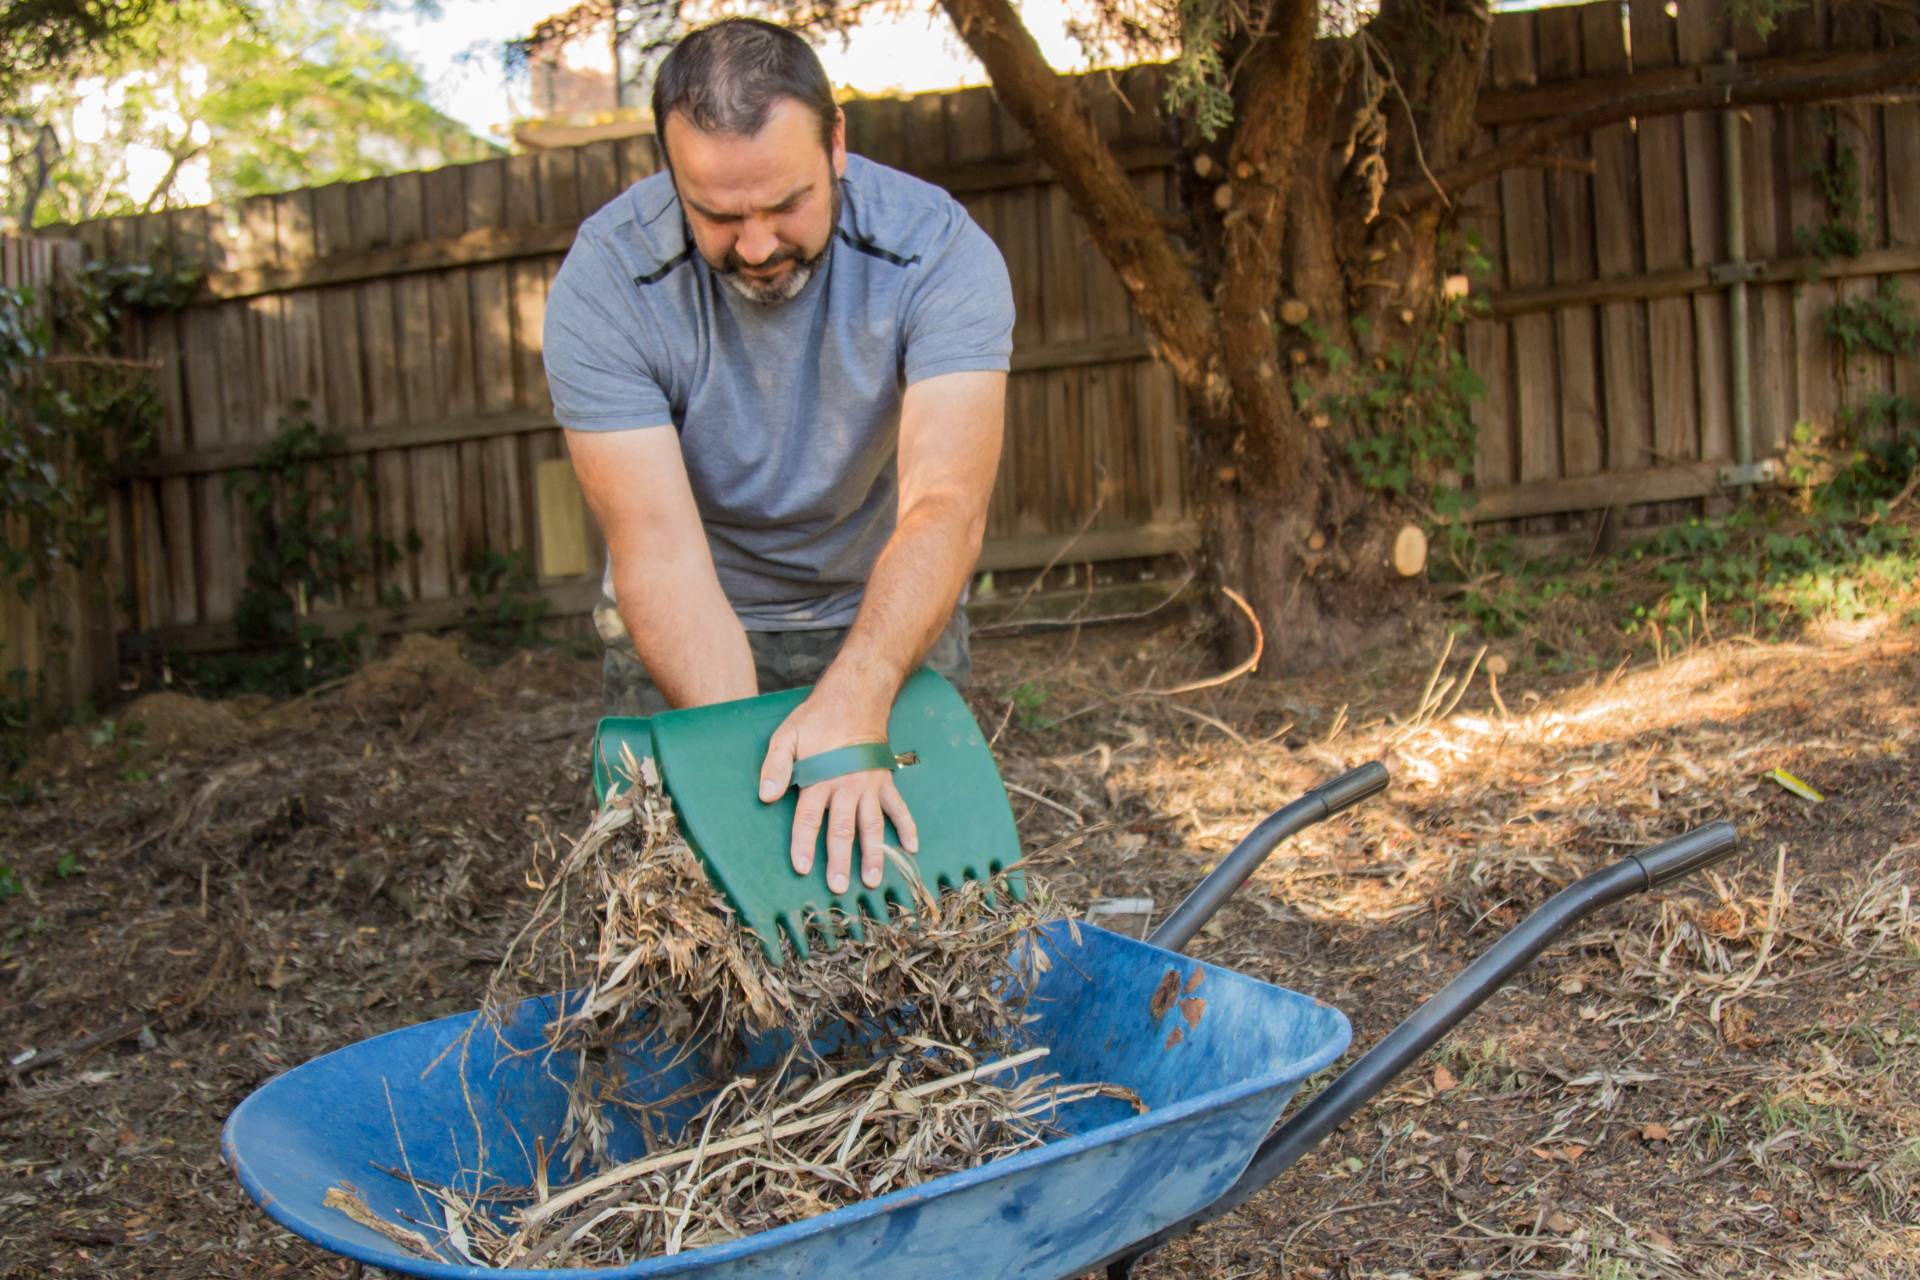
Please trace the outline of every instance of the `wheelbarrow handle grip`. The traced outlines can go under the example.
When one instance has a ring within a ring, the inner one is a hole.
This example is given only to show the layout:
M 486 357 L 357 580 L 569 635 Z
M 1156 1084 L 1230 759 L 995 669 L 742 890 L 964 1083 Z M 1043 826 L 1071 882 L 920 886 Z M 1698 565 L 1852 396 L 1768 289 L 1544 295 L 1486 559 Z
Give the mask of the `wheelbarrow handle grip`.
M 1307 796 L 1318 797 L 1326 807 L 1325 817 L 1330 817 L 1385 790 L 1391 782 L 1390 773 L 1380 761 L 1370 761 L 1310 790 Z
M 1135 1260 L 1172 1239 L 1225 1215 L 1260 1191 L 1361 1108 L 1572 926 L 1605 906 L 1702 869 L 1737 852 L 1737 829 L 1723 821 L 1711 823 L 1618 861 L 1575 882 L 1540 906 L 1467 966 L 1267 1137 L 1239 1179 L 1214 1203 L 1101 1262 L 1110 1277 L 1128 1275 Z
M 1737 829 L 1730 823 L 1722 821 L 1703 826 L 1633 855 L 1633 860 L 1639 862 L 1647 876 L 1647 888 L 1652 889 L 1703 870 L 1736 852 L 1738 843 Z
M 1379 761 L 1370 761 L 1308 791 L 1303 797 L 1274 812 L 1254 827 L 1202 881 L 1147 939 L 1149 944 L 1180 952 L 1283 840 L 1383 790 L 1390 782 L 1390 774 Z

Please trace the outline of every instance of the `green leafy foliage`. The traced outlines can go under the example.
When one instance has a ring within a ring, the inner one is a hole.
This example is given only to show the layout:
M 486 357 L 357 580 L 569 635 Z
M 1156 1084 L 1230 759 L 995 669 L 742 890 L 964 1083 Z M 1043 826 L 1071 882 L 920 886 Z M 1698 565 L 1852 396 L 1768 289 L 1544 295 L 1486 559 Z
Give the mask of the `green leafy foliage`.
M 491 549 L 473 555 L 468 566 L 468 591 L 475 604 L 466 612 L 468 634 L 479 644 L 505 650 L 536 646 L 545 643 L 541 625 L 550 612 L 549 601 L 526 596 L 538 587 L 527 550 L 522 548 L 506 553 Z
M 1877 293 L 1855 301 L 1838 303 L 1828 309 L 1825 318 L 1826 335 L 1841 346 L 1848 360 L 1865 352 L 1912 357 L 1920 354 L 1920 321 L 1903 295 L 1898 282 L 1893 277 L 1882 277 Z
M 1725 0 L 1724 12 L 1727 19 L 1734 27 L 1748 26 L 1761 37 L 1770 36 L 1777 28 L 1784 17 L 1805 7 L 1805 0 Z
M 1350 433 L 1345 450 L 1366 487 L 1399 496 L 1432 500 L 1436 516 L 1455 515 L 1471 501 L 1461 490 L 1461 478 L 1471 470 L 1478 435 L 1470 409 L 1488 390 L 1451 337 L 1466 314 L 1462 299 L 1448 299 L 1430 328 L 1409 347 L 1391 347 L 1369 359 L 1356 356 L 1355 349 L 1371 336 L 1371 322 L 1363 315 L 1352 320 L 1354 344 L 1334 340 L 1326 330 L 1310 321 L 1298 326 L 1311 342 L 1310 355 L 1324 364 L 1328 375 L 1318 392 L 1303 379 L 1291 387 L 1298 407 L 1317 427 L 1337 424 Z
M 318 601 L 339 601 L 377 570 L 399 561 L 399 549 L 370 532 L 352 532 L 352 500 L 356 487 L 372 498 L 372 483 L 363 464 L 349 466 L 338 459 L 342 441 L 306 419 L 296 424 L 282 418 L 278 431 L 261 450 L 252 469 L 229 473 L 226 489 L 240 495 L 249 519 L 247 581 L 235 613 L 235 630 L 246 651 L 182 664 L 201 693 L 257 692 L 278 695 L 297 693 L 354 669 L 365 628 L 361 623 L 336 638 L 314 620 L 311 607 Z
M 1743 510 L 1721 520 L 1695 520 L 1663 532 L 1632 550 L 1631 559 L 1651 561 L 1652 574 L 1669 588 L 1657 605 L 1640 610 L 1640 621 L 1652 619 L 1669 626 L 1684 625 L 1690 617 L 1710 618 L 1715 610 L 1723 607 L 1737 627 L 1773 634 L 1792 616 L 1809 619 L 1829 615 L 1850 620 L 1875 611 L 1890 589 L 1910 580 L 1920 564 L 1915 558 L 1912 535 L 1902 525 L 1865 525 L 1828 515 L 1799 530 L 1772 533 L 1752 510 Z
M 78 59 L 109 54 L 122 47 L 135 31 L 150 21 L 157 6 L 154 0 L 10 0 L 0 7 L 0 96 L 10 98 L 35 76 Z
M 1218 0 L 1177 0 L 1174 19 L 1179 33 L 1178 52 L 1168 69 L 1166 101 L 1175 112 L 1191 112 L 1194 126 L 1201 138 L 1211 142 L 1232 123 L 1233 112 L 1228 73 L 1219 51 L 1227 35 L 1226 7 Z
M 1057 721 L 1043 713 L 1042 709 L 1050 698 L 1050 691 L 1037 682 L 1023 682 L 1012 690 L 1010 696 L 1011 711 L 1018 726 L 1024 730 L 1038 732 L 1052 727 Z
M 1920 431 L 1909 429 L 1894 437 L 1851 448 L 1827 449 L 1804 430 L 1797 450 L 1804 487 L 1798 512 L 1777 503 L 1767 509 L 1744 507 L 1729 515 L 1672 526 L 1585 570 L 1577 559 L 1522 561 L 1507 548 L 1495 548 L 1488 573 L 1462 595 L 1465 610 L 1490 636 L 1510 635 L 1526 630 L 1557 604 L 1572 599 L 1588 604 L 1586 616 L 1607 621 L 1631 642 L 1684 628 L 1706 634 L 1726 624 L 1758 635 L 1776 635 L 1793 622 L 1829 618 L 1848 620 L 1893 610 L 1909 599 L 1920 568 L 1920 543 L 1911 529 L 1890 519 L 1891 505 L 1920 469 Z M 1655 591 L 1635 593 L 1625 587 L 1634 578 L 1652 582 Z
M 7 901 L 23 892 L 24 886 L 17 872 L 10 865 L 0 864 L 0 902 Z
M 1348 452 L 1367 487 L 1405 495 L 1420 474 L 1442 469 L 1462 475 L 1470 471 L 1478 433 L 1470 415 L 1470 405 L 1486 395 L 1485 383 L 1468 367 L 1464 354 L 1438 334 L 1423 334 L 1411 352 L 1395 347 L 1373 361 L 1371 369 L 1349 380 L 1343 389 L 1319 397 L 1316 408 L 1335 419 L 1355 423 L 1364 433 L 1347 442 Z
M 1828 220 L 1814 227 L 1795 227 L 1792 238 L 1798 251 L 1824 262 L 1836 256 L 1857 257 L 1869 247 L 1868 237 L 1858 224 L 1861 220 L 1860 167 L 1857 150 L 1843 141 L 1834 113 L 1826 110 L 1817 116 L 1820 128 L 1828 142 L 1828 153 L 1807 162 L 1804 169 L 1817 180 L 1830 213 Z
M 13 165 L 8 207 L 29 224 L 79 220 L 362 178 L 497 155 L 497 149 L 433 107 L 423 77 L 378 24 L 399 0 L 184 0 L 138 7 L 136 20 L 120 25 L 113 40 L 42 68 L 20 84 L 8 103 L 20 132 L 13 147 L 42 146 L 35 160 Z
M 133 310 L 181 306 L 197 285 L 197 273 L 178 264 L 95 264 L 44 290 L 0 289 L 0 509 L 9 517 L 0 524 L 0 587 L 30 603 L 54 585 L 63 568 L 85 568 L 102 558 L 107 489 L 115 469 L 137 459 L 148 447 L 162 411 L 151 366 L 125 358 L 119 346 L 122 318 Z M 7 669 L 4 691 L 0 691 L 0 776 L 11 775 L 23 762 L 33 729 L 50 716 L 42 670 L 40 682 L 30 681 L 24 666 Z M 45 638 L 56 650 L 70 638 L 53 628 Z
M 84 565 L 96 557 L 105 520 L 105 492 L 112 467 L 135 459 L 146 449 L 162 412 L 149 366 L 122 358 L 116 342 L 121 317 L 135 308 L 178 307 L 190 295 L 198 276 L 181 268 L 95 264 L 48 291 L 0 288 L 0 507 L 12 518 L 0 527 L 0 582 L 30 602 L 62 565 Z

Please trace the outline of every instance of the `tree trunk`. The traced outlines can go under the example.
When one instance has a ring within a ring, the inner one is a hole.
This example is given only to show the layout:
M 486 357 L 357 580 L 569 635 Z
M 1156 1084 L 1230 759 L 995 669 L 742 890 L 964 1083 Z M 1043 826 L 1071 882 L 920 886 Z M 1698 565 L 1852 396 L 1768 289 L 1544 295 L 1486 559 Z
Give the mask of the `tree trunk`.
M 1413 510 L 1364 485 L 1348 456 L 1349 442 L 1369 428 L 1321 409 L 1323 397 L 1352 393 L 1391 351 L 1409 351 L 1434 326 L 1441 287 L 1440 235 L 1448 210 L 1437 206 L 1428 216 L 1384 217 L 1377 213 L 1390 171 L 1422 151 L 1454 159 L 1468 144 L 1486 23 L 1464 9 L 1452 25 L 1429 9 L 1419 11 L 1421 54 L 1451 36 L 1456 43 L 1443 58 L 1396 56 L 1386 35 L 1320 40 L 1292 67 L 1276 56 L 1244 59 L 1231 154 L 1243 153 L 1245 131 L 1258 128 L 1280 95 L 1271 77 L 1294 79 L 1289 111 L 1299 113 L 1282 230 L 1263 239 L 1273 257 L 1264 279 L 1253 280 L 1244 246 L 1251 233 L 1235 223 L 1236 198 L 1225 213 L 1190 189 L 1200 235 L 1225 245 L 1201 256 L 1217 264 L 1223 346 L 1248 333 L 1246 292 L 1263 287 L 1258 329 L 1272 336 L 1263 356 L 1281 369 L 1267 402 L 1240 393 L 1248 362 L 1228 353 L 1224 363 L 1236 392 L 1226 413 L 1197 414 L 1192 424 L 1195 488 L 1213 576 L 1248 597 L 1268 641 L 1260 670 L 1267 675 L 1307 673 L 1405 639 L 1419 586 L 1392 567 L 1392 541 Z M 1424 136 L 1417 149 L 1404 107 L 1389 95 L 1390 76 L 1422 96 Z M 1252 634 L 1237 609 L 1222 599 L 1217 609 L 1233 651 L 1246 653 Z M 1384 6 L 1377 28 L 1405 20 L 1406 3 Z M 1264 434 L 1275 442 L 1267 450 L 1252 447 Z
M 1489 18 L 1474 0 L 1386 0 L 1367 35 L 1316 39 L 1316 0 L 1275 0 L 1260 31 L 1245 33 L 1222 55 L 1236 73 L 1234 125 L 1222 139 L 1189 137 L 1180 170 L 1196 240 L 1189 258 L 1168 242 L 1095 133 L 1076 92 L 1047 66 L 1007 0 L 941 0 L 960 34 L 986 66 L 999 98 L 1055 170 L 1189 397 L 1192 495 L 1201 517 L 1209 577 L 1247 596 L 1266 638 L 1263 674 L 1309 672 L 1403 637 L 1415 588 L 1391 567 L 1391 544 L 1403 518 L 1362 483 L 1347 455 L 1356 427 L 1331 420 L 1318 401 L 1354 381 L 1356 364 L 1411 340 L 1432 324 L 1440 291 L 1438 238 L 1448 210 L 1381 217 L 1388 179 L 1416 151 L 1405 106 L 1386 98 L 1390 81 L 1422 108 L 1419 148 L 1429 165 L 1454 164 L 1466 151 Z M 1242 615 L 1221 596 L 1217 601 L 1229 648 L 1244 656 L 1254 638 Z M 1359 342 L 1352 321 L 1359 316 L 1371 326 Z

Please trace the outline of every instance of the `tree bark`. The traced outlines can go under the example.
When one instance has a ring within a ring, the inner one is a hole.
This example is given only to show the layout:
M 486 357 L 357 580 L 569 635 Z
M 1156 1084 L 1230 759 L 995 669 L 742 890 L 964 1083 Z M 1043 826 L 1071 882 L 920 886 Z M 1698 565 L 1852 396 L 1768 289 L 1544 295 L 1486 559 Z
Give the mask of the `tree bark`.
M 1206 404 L 1219 400 L 1225 391 L 1219 377 L 1217 336 L 1212 311 L 1153 210 L 1142 200 L 1102 139 L 1074 85 L 1054 72 L 1008 0 L 940 0 L 962 39 L 987 68 L 995 93 L 1063 184 L 1093 239 L 1116 272 L 1187 394 Z
M 1314 87 L 1314 41 L 1318 10 L 1317 0 L 1279 0 L 1268 32 L 1256 41 L 1241 68 L 1226 188 L 1231 198 L 1222 220 L 1224 250 L 1217 299 L 1221 351 L 1239 433 L 1244 432 L 1245 466 L 1283 491 L 1291 489 L 1306 460 L 1306 445 L 1280 369 L 1274 310 L 1283 275 L 1283 248 L 1290 192 L 1307 123 L 1307 106 Z
M 1318 0 L 1274 0 L 1259 30 L 1237 32 L 1220 52 L 1234 68 L 1235 119 L 1226 137 L 1209 144 L 1190 138 L 1181 171 L 1195 244 L 1178 246 L 1120 169 L 1072 83 L 1052 71 L 1008 0 L 940 0 L 962 38 L 986 67 L 998 97 L 1066 188 L 1096 245 L 1114 268 L 1190 401 L 1191 492 L 1203 525 L 1209 576 L 1247 596 L 1268 638 L 1262 673 L 1309 671 L 1404 636 L 1415 586 L 1391 565 L 1391 544 L 1405 517 L 1365 484 L 1346 456 L 1357 432 L 1379 428 L 1331 421 L 1312 407 L 1331 389 L 1380 387 L 1391 357 L 1433 340 L 1445 270 L 1442 235 L 1454 217 L 1446 193 L 1462 190 L 1569 137 L 1627 118 L 1761 102 L 1815 101 L 1848 97 L 1920 78 L 1920 54 L 1841 74 L 1690 87 L 1624 98 L 1544 123 L 1472 159 L 1474 112 L 1493 17 L 1483 0 L 1386 0 L 1359 34 L 1317 38 Z M 1221 603 L 1221 616 L 1242 655 L 1253 637 L 1239 613 Z

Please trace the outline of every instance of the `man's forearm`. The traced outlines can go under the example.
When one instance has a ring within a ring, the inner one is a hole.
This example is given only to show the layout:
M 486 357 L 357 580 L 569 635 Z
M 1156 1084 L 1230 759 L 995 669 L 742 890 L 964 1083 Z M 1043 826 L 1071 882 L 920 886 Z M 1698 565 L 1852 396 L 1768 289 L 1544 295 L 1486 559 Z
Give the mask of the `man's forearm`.
M 904 513 L 871 574 L 858 616 L 838 656 L 821 684 L 837 683 L 847 695 L 888 709 L 905 679 L 938 638 L 951 617 L 980 549 L 985 516 L 957 497 L 929 496 Z
M 677 564 L 634 554 L 631 565 L 622 567 L 627 557 L 615 556 L 615 596 L 620 615 L 648 674 L 674 708 L 694 706 L 754 696 L 758 691 L 755 669 L 743 627 L 722 592 L 709 563 Z

